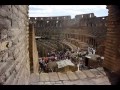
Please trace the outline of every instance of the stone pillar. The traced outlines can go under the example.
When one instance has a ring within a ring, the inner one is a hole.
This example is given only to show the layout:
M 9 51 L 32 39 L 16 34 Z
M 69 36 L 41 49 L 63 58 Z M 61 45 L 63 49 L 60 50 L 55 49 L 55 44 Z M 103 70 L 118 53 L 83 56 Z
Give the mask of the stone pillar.
M 104 55 L 105 59 L 103 63 L 103 66 L 108 69 L 112 72 L 114 72 L 118 74 L 120 74 L 120 39 L 119 41 L 120 37 L 120 6 L 114 5 L 109 5 L 108 4 L 107 9 L 109 9 L 107 21 L 107 34 L 106 38 L 105 53 Z
M 33 24 L 29 24 L 29 50 L 30 54 L 29 52 L 30 60 L 30 69 L 31 73 L 38 73 L 39 71 L 39 67 L 38 54 L 36 42 L 35 38 L 34 25 Z

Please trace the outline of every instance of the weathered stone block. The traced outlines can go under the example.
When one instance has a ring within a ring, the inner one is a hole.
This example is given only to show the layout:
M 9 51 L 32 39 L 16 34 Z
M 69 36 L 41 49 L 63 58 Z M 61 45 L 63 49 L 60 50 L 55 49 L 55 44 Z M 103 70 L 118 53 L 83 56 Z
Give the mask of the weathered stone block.
M 28 45 L 28 39 L 29 41 L 28 36 L 30 35 L 27 35 L 29 31 L 28 30 L 28 24 L 29 26 L 28 19 L 28 6 L 24 5 L 25 6 L 19 5 L 2 5 L 0 8 L 0 42 L 0 76 L 0 83 L 3 84 L 7 85 L 16 84 L 28 84 L 28 82 L 30 74 L 29 56 Z M 4 61 L 6 62 L 3 62 Z
M 11 19 L 12 12 L 11 5 L 3 5 L 1 9 L 0 7 L 0 13 L 1 11 L 0 16 L 1 16 L 5 18 L 7 18 Z
M 11 65 L 12 61 L 7 61 L 9 62 L 3 62 L 3 63 L 0 68 L 0 74 L 1 76 L 4 72 L 5 74 L 5 72 L 9 67 Z
M 16 73 L 14 71 L 6 81 L 4 84 L 7 85 L 11 85 L 12 84 Z
M 0 85 L 3 85 L 5 81 L 5 75 L 1 75 L 0 78 Z
M 7 44 L 8 46 L 8 41 L 3 41 L 5 42 L 0 43 L 0 51 L 8 49 Z
M 5 41 L 1 43 L 0 44 L 0 51 L 5 50 L 12 46 L 12 42 L 10 41 Z
M 0 29 L 6 29 L 11 28 L 11 21 L 8 19 L 4 18 L 0 18 Z
M 8 55 L 8 53 L 5 53 L 3 57 L 3 61 L 7 61 Z

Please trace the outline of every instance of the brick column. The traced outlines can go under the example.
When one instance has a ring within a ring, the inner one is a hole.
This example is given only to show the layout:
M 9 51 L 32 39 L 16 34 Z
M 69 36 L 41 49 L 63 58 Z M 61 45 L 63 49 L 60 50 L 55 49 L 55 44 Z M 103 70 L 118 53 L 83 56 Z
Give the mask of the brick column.
M 103 63 L 103 66 L 113 72 L 116 72 L 118 75 L 120 72 L 120 6 L 114 5 L 109 5 L 108 4 L 107 9 L 109 9 L 107 21 L 107 31 L 106 42 L 105 49 L 105 53 L 104 55 L 105 59 Z

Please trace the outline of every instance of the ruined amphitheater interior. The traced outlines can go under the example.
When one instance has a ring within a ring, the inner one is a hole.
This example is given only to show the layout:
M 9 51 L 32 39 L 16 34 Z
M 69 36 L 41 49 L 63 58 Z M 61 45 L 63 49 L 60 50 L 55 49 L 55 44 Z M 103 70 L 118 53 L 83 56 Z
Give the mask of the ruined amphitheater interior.
M 74 13 L 74 17 L 70 15 L 66 14 L 54 15 L 49 14 L 45 14 L 48 10 L 42 11 L 40 7 L 38 11 L 42 13 L 37 16 L 34 16 L 36 8 L 35 6 L 33 10 L 33 15 L 29 16 L 32 5 L 0 5 L 0 85 L 115 85 L 119 84 L 120 78 L 120 43 L 119 38 L 120 30 L 120 6 L 114 5 L 105 5 L 108 15 L 104 16 L 97 16 L 95 12 L 83 13 L 77 13 L 75 14 L 73 10 L 70 14 Z M 55 11 L 49 8 L 49 12 Z M 62 9 L 64 12 L 66 11 Z M 42 15 L 43 12 L 43 17 Z

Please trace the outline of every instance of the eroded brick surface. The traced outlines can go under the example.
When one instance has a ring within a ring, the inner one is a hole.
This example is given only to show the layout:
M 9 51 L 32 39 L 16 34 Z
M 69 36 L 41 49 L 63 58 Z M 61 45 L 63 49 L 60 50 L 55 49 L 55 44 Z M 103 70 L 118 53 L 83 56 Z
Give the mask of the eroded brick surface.
M 26 5 L 1 5 L 0 8 L 0 63 L 2 63 L 0 67 L 0 83 L 7 85 L 15 84 L 24 85 L 29 83 L 28 80 L 29 80 L 28 77 L 30 76 L 29 63 L 29 56 L 27 55 L 28 53 L 28 32 L 28 24 L 27 26 L 28 20 L 28 6 Z

